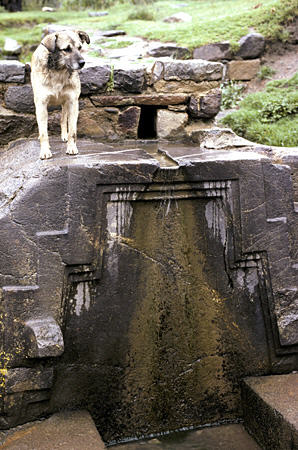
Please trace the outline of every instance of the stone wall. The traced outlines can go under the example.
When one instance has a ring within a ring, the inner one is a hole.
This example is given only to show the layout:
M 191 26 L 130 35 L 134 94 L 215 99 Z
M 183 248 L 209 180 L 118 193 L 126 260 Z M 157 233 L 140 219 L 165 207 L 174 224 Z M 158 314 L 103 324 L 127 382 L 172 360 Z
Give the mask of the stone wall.
M 238 43 L 239 47 L 235 52 L 228 41 L 209 44 L 204 45 L 193 50 L 193 57 L 210 61 L 215 61 L 222 62 L 225 67 L 225 80 L 240 81 L 249 81 L 255 78 L 260 69 L 261 63 L 260 57 L 263 55 L 265 48 L 265 38 L 260 34 L 255 32 L 251 32 L 240 39 Z
M 0 430 L 61 410 L 85 408 L 89 410 L 104 440 L 111 443 L 122 439 L 204 424 L 239 420 L 241 416 L 240 385 L 244 377 L 297 371 L 298 344 L 297 263 L 297 215 L 293 210 L 291 172 L 287 165 L 295 156 L 287 153 L 277 166 L 254 146 L 224 148 L 224 137 L 219 135 L 217 148 L 209 149 L 210 138 L 206 137 L 205 146 L 158 143 L 153 153 L 151 144 L 138 142 L 128 147 L 88 140 L 78 140 L 79 155 L 72 157 L 65 155 L 59 137 L 52 140 L 53 158 L 47 161 L 38 160 L 39 144 L 36 139 L 21 140 L 0 156 L 1 177 L 0 182 L 0 321 L 1 327 Z
M 124 65 L 120 64 L 111 65 L 106 62 L 87 65 L 80 73 L 82 89 L 78 127 L 79 136 L 95 137 L 107 141 L 118 141 L 122 139 L 133 138 L 185 139 L 191 138 L 193 130 L 204 120 L 214 117 L 220 109 L 221 97 L 219 86 L 223 75 L 223 67 L 221 63 L 196 60 L 182 61 L 178 60 L 164 59 L 153 63 Z M 38 132 L 34 111 L 33 95 L 30 83 L 30 67 L 16 61 L 0 61 L 0 68 L 0 141 L 2 146 L 17 138 L 33 136 Z M 50 112 L 49 119 L 49 129 L 51 134 L 60 134 L 59 118 L 60 113 L 57 109 Z

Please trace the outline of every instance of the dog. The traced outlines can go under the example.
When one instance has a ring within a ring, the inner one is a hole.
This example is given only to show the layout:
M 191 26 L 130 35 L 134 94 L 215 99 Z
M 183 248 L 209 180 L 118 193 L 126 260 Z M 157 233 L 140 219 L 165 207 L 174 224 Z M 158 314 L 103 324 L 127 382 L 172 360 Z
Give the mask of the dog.
M 65 30 L 46 35 L 33 54 L 31 62 L 31 82 L 32 86 L 37 120 L 39 132 L 40 148 L 40 159 L 46 159 L 51 158 L 52 154 L 50 148 L 48 134 L 48 105 L 62 105 L 61 122 L 61 135 L 62 141 L 67 142 L 67 154 L 74 155 L 78 153 L 76 142 L 77 128 L 77 123 L 79 108 L 78 102 L 81 89 L 80 80 L 78 71 L 83 68 L 85 62 L 81 54 L 82 45 L 86 42 L 88 45 L 90 41 L 88 34 L 83 31 L 75 31 Z

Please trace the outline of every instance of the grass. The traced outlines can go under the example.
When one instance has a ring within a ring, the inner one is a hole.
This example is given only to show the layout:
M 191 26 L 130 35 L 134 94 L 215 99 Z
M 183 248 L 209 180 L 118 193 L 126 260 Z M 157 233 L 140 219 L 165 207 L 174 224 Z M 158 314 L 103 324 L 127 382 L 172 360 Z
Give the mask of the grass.
M 227 115 L 222 122 L 232 128 L 235 133 L 251 141 L 274 146 L 298 146 L 298 71 L 291 79 L 287 79 L 268 82 L 265 90 L 257 93 L 248 95 L 240 104 L 239 110 Z
M 108 9 L 109 15 L 101 17 L 88 17 L 88 11 L 66 11 L 60 10 L 54 13 L 46 13 L 30 11 L 18 13 L 0 13 L 0 46 L 3 46 L 4 36 L 14 37 L 22 44 L 34 44 L 40 40 L 42 28 L 47 24 L 55 22 L 59 24 L 78 26 L 87 31 L 120 28 L 126 31 L 128 35 L 160 40 L 166 42 L 175 42 L 190 49 L 208 43 L 229 40 L 233 46 L 237 47 L 237 41 L 252 28 L 262 33 L 268 38 L 285 40 L 287 36 L 282 24 L 291 20 L 298 12 L 298 5 L 297 0 L 263 0 L 260 7 L 255 9 L 256 0 L 186 0 L 188 6 L 181 8 L 176 8 L 175 0 L 161 0 L 142 7 L 142 14 L 133 16 L 138 8 L 131 2 L 120 2 Z M 189 23 L 163 23 L 164 18 L 181 10 L 191 15 L 193 20 Z
M 101 44 L 104 48 L 113 49 L 118 49 L 127 47 L 133 44 L 133 41 L 123 40 L 118 40 L 114 39 L 114 40 L 105 41 Z
M 267 79 L 271 79 L 272 77 L 276 72 L 273 68 L 269 67 L 271 66 L 262 65 L 258 73 L 257 72 L 257 77 L 261 80 Z

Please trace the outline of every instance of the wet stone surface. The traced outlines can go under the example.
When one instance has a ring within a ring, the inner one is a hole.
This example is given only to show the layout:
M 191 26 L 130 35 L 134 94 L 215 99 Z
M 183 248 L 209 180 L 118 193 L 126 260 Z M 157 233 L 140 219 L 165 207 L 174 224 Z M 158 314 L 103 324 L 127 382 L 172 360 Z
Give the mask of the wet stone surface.
M 2 177 L 0 181 L 0 252 L 6 256 L 0 260 L 0 283 L 3 318 L 4 342 L 0 388 L 4 403 L 0 418 L 0 428 L 6 429 L 61 410 L 85 408 L 89 411 L 105 442 L 114 443 L 132 437 L 141 437 L 183 428 L 239 419 L 242 414 L 240 387 L 243 377 L 295 370 L 297 362 L 297 335 L 292 331 L 296 316 L 295 301 L 288 305 L 279 292 L 292 291 L 296 281 L 295 241 L 292 237 L 297 224 L 293 209 L 291 170 L 288 166 L 273 164 L 266 151 L 236 140 L 234 146 L 227 146 L 227 132 L 204 130 L 191 145 L 152 141 L 125 140 L 120 144 L 108 144 L 89 139 L 78 141 L 79 156 L 65 156 L 66 145 L 58 139 L 51 139 L 53 158 L 44 162 L 39 159 L 38 140 L 16 141 L 0 158 Z M 40 328 L 41 318 L 49 326 Z
M 247 433 L 242 425 L 223 425 L 223 426 L 207 428 L 199 430 L 190 431 L 186 432 L 174 433 L 168 436 L 160 437 L 145 441 L 133 442 L 117 446 L 112 448 L 123 450 L 156 450 L 160 449 L 169 450 L 239 450 L 260 450 L 260 448 L 250 435 Z

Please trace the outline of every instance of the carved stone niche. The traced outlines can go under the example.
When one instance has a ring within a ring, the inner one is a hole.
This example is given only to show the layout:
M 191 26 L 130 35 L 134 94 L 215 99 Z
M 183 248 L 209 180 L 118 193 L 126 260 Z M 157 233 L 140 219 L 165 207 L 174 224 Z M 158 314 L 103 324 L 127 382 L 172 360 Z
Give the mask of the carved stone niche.
M 0 251 L 7 255 L 5 263 L 0 260 L 1 302 L 3 317 L 4 350 L 7 357 L 2 368 L 2 392 L 1 427 L 5 428 L 60 409 L 88 408 L 105 441 L 112 443 L 125 438 L 241 417 L 240 382 L 246 376 L 296 370 L 298 342 L 295 332 L 295 281 L 292 232 L 297 220 L 291 209 L 291 180 L 289 167 L 273 165 L 269 159 L 252 152 L 201 152 L 197 147 L 169 146 L 163 149 L 174 164 L 164 167 L 148 152 L 142 149 L 115 149 L 88 142 L 82 145 L 82 155 L 68 160 L 54 147 L 55 159 L 39 166 L 34 161 L 35 144 L 27 150 L 25 163 L 18 162 L 23 178 L 10 179 L 5 188 L 11 194 L 1 217 Z M 18 242 L 18 254 L 8 237 L 13 232 Z M 12 193 L 13 183 L 23 186 Z

